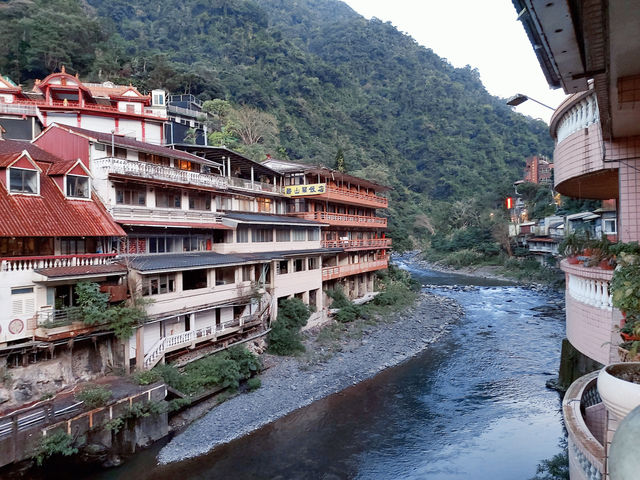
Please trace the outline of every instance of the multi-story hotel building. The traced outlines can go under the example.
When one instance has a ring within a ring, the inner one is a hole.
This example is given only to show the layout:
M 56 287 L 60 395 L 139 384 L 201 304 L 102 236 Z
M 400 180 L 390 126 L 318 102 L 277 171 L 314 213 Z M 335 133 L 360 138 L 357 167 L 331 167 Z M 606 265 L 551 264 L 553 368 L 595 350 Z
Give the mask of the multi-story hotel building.
M 640 240 L 640 89 L 640 63 L 637 52 L 640 47 L 640 10 L 633 2 L 593 0 L 585 1 L 554 2 L 531 0 L 514 0 L 514 4 L 531 42 L 550 86 L 563 89 L 569 95 L 552 116 L 550 129 L 555 141 L 554 161 L 555 189 L 562 194 L 574 197 L 617 201 L 617 231 L 620 241 L 627 242 Z M 619 361 L 617 345 L 620 341 L 617 329 L 622 317 L 621 312 L 612 307 L 609 283 L 612 277 L 612 271 L 569 264 L 566 260 L 561 263 L 566 276 L 566 327 L 568 340 L 583 355 L 604 365 Z M 608 453 L 613 434 L 620 419 L 601 404 L 594 373 L 579 378 L 571 385 L 564 398 L 563 411 L 569 437 L 569 459 L 571 480 L 608 478 Z
M 42 129 L 55 123 L 73 126 L 86 129 L 129 136 L 145 142 L 159 144 L 166 143 L 165 134 L 165 124 L 167 120 L 167 113 L 164 90 L 153 90 L 150 95 L 143 95 L 133 86 L 116 85 L 111 82 L 97 83 L 82 82 L 79 77 L 68 74 L 63 66 L 60 72 L 53 73 L 41 80 L 37 80 L 32 90 L 26 91 L 11 81 L 8 77 L 0 76 L 0 118 L 9 138 L 30 140 L 36 137 Z
M 323 284 L 325 290 L 341 287 L 350 298 L 360 297 L 374 290 L 375 271 L 388 268 L 388 252 L 391 246 L 391 239 L 386 237 L 387 217 L 378 216 L 377 211 L 388 207 L 388 199 L 379 194 L 389 190 L 389 188 L 367 180 L 324 167 L 317 167 L 269 159 L 264 164 L 284 174 L 284 193 L 290 197 L 288 209 L 289 215 L 302 219 L 321 222 L 327 225 L 322 234 L 322 246 L 327 249 L 341 249 L 333 253 L 326 252 L 323 256 Z

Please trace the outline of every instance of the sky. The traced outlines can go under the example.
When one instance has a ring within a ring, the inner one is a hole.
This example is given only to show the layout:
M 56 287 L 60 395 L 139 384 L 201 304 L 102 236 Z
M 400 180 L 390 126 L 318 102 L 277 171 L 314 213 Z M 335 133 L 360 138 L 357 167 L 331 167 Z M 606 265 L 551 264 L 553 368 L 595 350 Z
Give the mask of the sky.
M 517 19 L 517 14 L 511 0 L 342 0 L 354 10 L 367 18 L 375 17 L 383 21 L 389 21 L 399 30 L 411 36 L 420 44 L 427 47 L 456 67 L 470 66 L 478 69 L 482 82 L 490 94 L 505 98 L 521 93 L 555 109 L 566 96 L 561 89 L 553 90 L 549 88 L 523 26 Z M 519 113 L 543 120 L 548 123 L 553 111 L 532 101 L 527 101 L 514 109 Z

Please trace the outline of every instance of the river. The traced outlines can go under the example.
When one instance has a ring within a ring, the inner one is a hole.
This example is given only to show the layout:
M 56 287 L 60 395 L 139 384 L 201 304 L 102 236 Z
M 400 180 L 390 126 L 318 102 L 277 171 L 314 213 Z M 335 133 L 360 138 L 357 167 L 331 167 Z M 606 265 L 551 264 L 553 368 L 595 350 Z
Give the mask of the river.
M 154 464 L 159 445 L 132 458 L 122 467 L 97 473 L 85 478 L 150 480 L 181 479 L 341 479 L 525 480 L 535 475 L 538 462 L 560 452 L 559 441 L 563 436 L 559 394 L 545 388 L 545 382 L 556 375 L 564 329 L 563 312 L 556 307 L 563 302 L 560 294 L 542 293 L 501 282 L 422 269 L 404 264 L 430 290 L 454 298 L 464 307 L 466 314 L 454 327 L 450 335 L 431 346 L 421 354 L 368 380 L 297 411 L 245 437 L 218 448 L 208 455 L 162 468 Z

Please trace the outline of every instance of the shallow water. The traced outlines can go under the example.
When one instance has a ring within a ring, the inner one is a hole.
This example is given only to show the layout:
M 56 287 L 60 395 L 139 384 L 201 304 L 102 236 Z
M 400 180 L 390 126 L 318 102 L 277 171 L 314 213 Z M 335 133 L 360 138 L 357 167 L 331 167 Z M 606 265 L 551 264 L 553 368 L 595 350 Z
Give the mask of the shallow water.
M 564 323 L 561 312 L 543 314 L 536 308 L 561 299 L 504 283 L 411 268 L 406 265 L 423 284 L 458 285 L 484 285 L 469 289 L 434 289 L 455 299 L 465 308 L 466 316 L 456 323 L 450 335 L 418 356 L 367 381 L 315 403 L 245 437 L 218 448 L 206 456 L 166 467 L 155 467 L 156 447 L 132 458 L 123 467 L 83 477 L 97 479 L 344 479 L 452 479 L 499 480 L 527 479 L 533 476 L 538 462 L 559 452 L 558 441 L 563 436 L 559 394 L 545 388 L 545 381 L 554 376 L 558 366 Z

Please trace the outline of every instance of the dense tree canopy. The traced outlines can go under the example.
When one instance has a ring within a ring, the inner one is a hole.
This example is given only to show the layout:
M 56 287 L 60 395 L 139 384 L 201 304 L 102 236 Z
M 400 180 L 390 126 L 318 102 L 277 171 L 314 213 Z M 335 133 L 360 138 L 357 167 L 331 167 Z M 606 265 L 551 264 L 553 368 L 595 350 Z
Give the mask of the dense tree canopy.
M 223 100 L 232 103 L 235 112 L 254 112 L 266 128 L 266 135 L 244 151 L 258 159 L 266 153 L 299 161 L 335 166 L 338 151 L 350 172 L 392 185 L 389 226 L 398 246 L 410 246 L 410 239 L 429 236 L 429 228 L 424 228 L 444 205 L 471 198 L 488 208 L 496 207 L 522 172 L 525 157 L 535 154 L 551 155 L 552 145 L 545 124 L 515 113 L 499 98 L 489 96 L 479 79 L 478 71 L 468 66 L 459 70 L 388 23 L 376 19 L 366 20 L 338 0 L 102 0 L 11 0 L 0 7 L 0 72 L 24 84 L 64 65 L 89 80 L 132 82 L 143 90 L 162 86 L 174 93 L 191 93 L 203 100 Z M 257 140 L 250 130 L 219 131 L 237 139 L 246 134 L 249 142 Z

